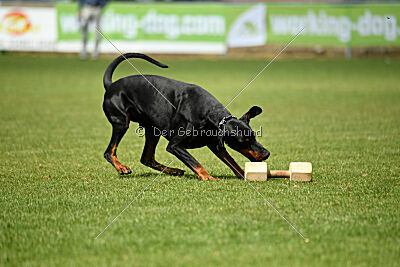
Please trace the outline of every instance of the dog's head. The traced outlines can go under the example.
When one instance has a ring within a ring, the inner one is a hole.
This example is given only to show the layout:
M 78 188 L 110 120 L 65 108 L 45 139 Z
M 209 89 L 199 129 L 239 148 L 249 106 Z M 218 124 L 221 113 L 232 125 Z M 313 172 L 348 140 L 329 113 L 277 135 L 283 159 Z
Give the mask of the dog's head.
M 262 109 L 256 106 L 254 106 L 239 119 L 234 118 L 229 120 L 225 124 L 223 141 L 231 148 L 239 152 L 249 159 L 251 162 L 265 160 L 270 156 L 270 152 L 259 143 L 256 140 L 254 131 L 251 128 L 249 124 L 250 120 L 261 113 Z

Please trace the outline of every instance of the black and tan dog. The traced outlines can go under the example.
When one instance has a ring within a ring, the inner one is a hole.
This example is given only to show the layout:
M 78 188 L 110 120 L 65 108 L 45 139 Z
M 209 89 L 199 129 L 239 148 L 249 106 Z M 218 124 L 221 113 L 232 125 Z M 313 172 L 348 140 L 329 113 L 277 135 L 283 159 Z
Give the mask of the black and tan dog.
M 116 58 L 108 67 L 104 75 L 103 83 L 106 90 L 103 105 L 104 112 L 112 126 L 112 137 L 104 156 L 116 169 L 121 175 L 131 173 L 131 169 L 119 162 L 116 154 L 117 146 L 128 129 L 130 121 L 137 122 L 145 129 L 145 144 L 143 153 L 141 157 L 141 163 L 151 168 L 172 175 L 184 175 L 184 170 L 167 167 L 157 162 L 154 155 L 161 133 L 169 142 L 166 150 L 174 155 L 197 174 L 198 178 L 202 180 L 215 180 L 205 169 L 187 150 L 207 146 L 220 159 L 231 168 L 237 177 L 243 178 L 243 171 L 225 149 L 224 143 L 245 156 L 252 161 L 261 161 L 269 158 L 270 152 L 255 140 L 255 135 L 249 125 L 249 120 L 262 112 L 261 108 L 254 106 L 239 119 L 235 118 L 219 101 L 208 92 L 199 86 L 155 75 L 134 75 L 123 78 L 113 83 L 112 75 L 118 64 L 128 58 L 141 58 L 163 68 L 167 68 L 167 66 L 143 54 L 133 53 L 127 53 Z

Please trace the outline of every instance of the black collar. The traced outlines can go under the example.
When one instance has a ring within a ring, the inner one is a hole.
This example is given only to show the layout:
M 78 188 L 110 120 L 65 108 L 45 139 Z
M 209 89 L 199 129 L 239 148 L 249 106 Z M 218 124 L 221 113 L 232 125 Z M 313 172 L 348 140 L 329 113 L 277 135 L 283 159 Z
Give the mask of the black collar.
M 235 118 L 236 120 L 236 117 L 231 115 L 227 116 L 225 116 L 218 124 L 218 128 L 220 128 L 221 130 L 222 126 L 223 126 L 231 119 Z

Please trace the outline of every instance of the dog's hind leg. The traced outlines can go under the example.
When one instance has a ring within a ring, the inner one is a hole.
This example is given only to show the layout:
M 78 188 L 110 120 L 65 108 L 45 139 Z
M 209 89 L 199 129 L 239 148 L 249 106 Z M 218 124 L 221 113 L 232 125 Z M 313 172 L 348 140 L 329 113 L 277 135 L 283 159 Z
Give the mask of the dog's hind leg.
M 130 174 L 132 172 L 130 168 L 120 163 L 117 157 L 116 153 L 118 145 L 128 128 L 128 125 L 124 124 L 112 124 L 113 128 L 112 132 L 112 136 L 109 144 L 104 154 L 104 158 L 113 165 L 118 172 L 122 175 L 126 174 Z
M 155 153 L 156 147 L 159 141 L 160 137 L 153 134 L 150 129 L 146 129 L 145 132 L 145 139 L 146 137 L 144 149 L 142 154 L 140 162 L 146 166 L 147 166 L 153 169 L 164 172 L 168 174 L 178 176 L 183 175 L 185 171 L 180 169 L 167 167 L 159 163 L 155 160 Z
M 200 180 L 219 180 L 219 179 L 212 177 L 198 161 L 185 149 L 179 146 L 179 142 L 178 145 L 173 138 L 169 143 L 167 147 L 167 151 L 174 155 L 179 159 L 194 172 L 195 172 Z

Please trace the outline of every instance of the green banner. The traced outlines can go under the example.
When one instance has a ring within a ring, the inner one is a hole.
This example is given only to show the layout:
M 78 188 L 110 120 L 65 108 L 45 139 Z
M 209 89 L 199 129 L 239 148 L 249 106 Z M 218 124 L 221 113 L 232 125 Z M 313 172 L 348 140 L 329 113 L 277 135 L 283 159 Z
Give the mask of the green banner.
M 400 19 L 400 4 L 361 4 L 357 5 L 319 4 L 269 4 L 267 7 L 267 43 L 271 43 L 282 44 L 287 42 L 304 27 L 304 29 L 294 43 L 297 45 L 323 45 L 338 46 L 342 45 L 365 46 L 400 45 L 400 28 L 398 25 L 398 18 Z
M 260 46 L 265 44 L 267 31 L 265 27 L 266 15 L 266 7 L 265 3 L 251 4 L 204 3 L 124 3 L 112 2 L 104 8 L 101 23 L 101 31 L 120 48 L 126 50 L 133 50 L 145 52 L 164 53 L 210 53 L 222 54 L 226 52 L 227 46 L 233 47 L 248 46 Z M 60 51 L 79 51 L 80 27 L 77 14 L 79 10 L 76 3 L 60 3 L 56 5 L 58 34 L 58 47 Z M 102 43 L 102 51 L 112 52 L 113 48 Z
M 185 41 L 216 42 L 225 42 L 231 26 L 240 15 L 255 6 L 264 11 L 257 12 L 259 20 L 265 20 L 265 5 L 230 5 L 218 3 L 159 3 L 155 4 L 135 3 L 112 3 L 107 5 L 103 13 L 102 20 L 102 31 L 112 39 L 117 40 L 174 40 Z M 75 40 L 79 38 L 79 25 L 77 19 L 77 5 L 70 3 L 60 3 L 56 5 L 58 25 L 58 36 L 59 40 Z M 249 31 L 256 31 L 256 26 L 244 23 L 244 27 L 249 27 Z
M 113 2 L 106 6 L 103 12 L 101 29 L 104 34 L 124 49 L 159 53 L 225 53 L 227 47 L 261 46 L 267 44 L 285 44 L 289 41 L 302 29 L 301 34 L 291 45 L 362 46 L 389 46 L 400 45 L 400 28 L 398 21 L 400 17 L 400 4 L 294 4 L 288 3 L 282 4 L 266 3 L 250 4 L 216 3 L 123 3 Z M 80 29 L 77 13 L 77 4 L 71 3 L 60 3 L 55 6 L 57 11 L 58 45 L 60 51 L 79 51 Z M 115 48 L 102 44 L 102 50 L 110 52 Z

